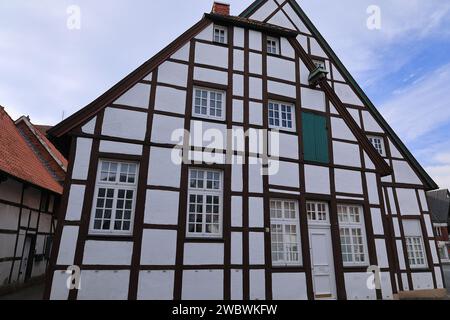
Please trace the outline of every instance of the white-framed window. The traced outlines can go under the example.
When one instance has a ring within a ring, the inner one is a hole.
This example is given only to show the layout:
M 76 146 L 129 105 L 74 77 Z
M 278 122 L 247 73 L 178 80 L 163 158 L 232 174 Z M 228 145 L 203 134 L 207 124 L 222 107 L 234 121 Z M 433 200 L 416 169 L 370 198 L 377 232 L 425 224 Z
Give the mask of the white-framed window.
M 273 101 L 269 101 L 268 107 L 269 111 L 268 113 L 269 119 L 269 127 L 291 131 L 296 131 L 295 120 L 295 108 L 293 104 L 279 102 Z
M 323 202 L 314 202 L 308 201 L 306 205 L 307 211 L 308 222 L 310 223 L 317 224 L 328 224 L 329 222 L 329 213 L 328 204 Z
M 274 37 L 267 37 L 267 53 L 272 54 L 280 54 L 280 50 L 279 39 Z
M 139 165 L 133 162 L 127 162 L 112 160 L 100 160 L 99 162 L 94 199 L 90 229 L 91 233 L 96 234 L 106 234 L 131 235 L 134 221 Z
M 341 204 L 337 206 L 338 211 L 338 215 L 343 262 L 345 266 L 351 266 L 368 265 L 367 243 L 365 229 L 363 210 L 362 206 L 354 205 L 345 205 Z
M 316 67 L 319 68 L 319 67 L 325 70 L 326 70 L 326 66 L 325 61 L 321 60 L 314 59 L 313 62 Z
M 422 237 L 420 236 L 407 236 L 405 237 L 407 248 L 408 257 L 409 263 L 411 268 L 426 268 L 427 266 L 426 262 L 424 246 Z
M 217 43 L 226 44 L 227 42 L 227 28 L 222 26 L 216 25 L 215 24 L 214 29 L 213 41 Z
M 386 156 L 384 141 L 384 138 L 379 136 L 368 136 L 369 141 L 371 142 L 374 147 L 379 153 L 382 156 Z
M 300 266 L 302 262 L 300 234 L 300 229 L 298 205 L 298 201 L 288 200 L 272 199 L 270 203 L 271 229 L 271 239 L 272 261 L 274 266 Z
M 223 186 L 223 172 L 214 170 L 191 168 L 189 172 L 188 201 L 187 224 L 187 237 L 196 238 L 222 238 Z
M 225 104 L 225 92 L 221 91 L 203 88 L 194 88 L 193 114 L 195 116 L 208 119 L 223 120 L 225 119 L 225 112 L 224 108 Z

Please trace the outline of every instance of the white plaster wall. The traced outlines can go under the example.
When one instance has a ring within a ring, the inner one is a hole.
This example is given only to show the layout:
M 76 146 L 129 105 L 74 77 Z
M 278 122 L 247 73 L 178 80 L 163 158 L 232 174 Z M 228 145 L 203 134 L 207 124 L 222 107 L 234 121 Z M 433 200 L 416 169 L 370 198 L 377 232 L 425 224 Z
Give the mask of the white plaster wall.
M 424 190 L 418 190 L 419 194 L 419 198 L 423 211 L 427 212 L 428 210 L 429 212 L 428 204 Z
M 244 122 L 244 112 L 243 101 L 241 100 L 234 99 L 233 102 L 233 122 L 237 122 L 242 123 Z
M 111 153 L 125 154 L 134 155 L 142 155 L 143 149 L 142 145 L 123 143 L 111 141 L 106 141 L 104 140 L 100 142 L 100 152 Z
M 184 265 L 222 265 L 224 262 L 224 244 L 218 243 L 186 243 L 184 250 Z
M 345 82 L 345 80 L 340 72 L 337 67 L 333 64 L 332 65 L 333 79 L 339 81 Z
M 282 56 L 294 59 L 295 57 L 295 51 L 294 49 L 286 38 L 282 37 L 281 37 L 280 41 L 281 49 L 281 54 Z
M 183 272 L 182 296 L 182 300 L 223 300 L 223 271 L 219 270 L 191 270 Z
M 263 124 L 263 105 L 260 103 L 254 102 L 250 102 L 249 105 L 249 122 L 250 124 L 262 126 Z
M 262 170 L 262 166 L 258 159 L 251 157 L 249 159 L 249 175 L 248 179 L 249 185 L 249 192 L 254 193 L 262 193 L 263 191 L 263 183 L 261 171 Z
M 310 72 L 306 66 L 300 58 L 299 68 L 300 70 L 300 80 L 301 84 L 308 85 L 309 85 L 309 78 Z
M 4 204 L 0 204 L 0 210 L 2 217 L 2 219 L 0 219 L 0 229 L 7 230 L 17 230 L 17 227 L 19 219 L 20 209 L 16 207 L 11 206 Z
M 269 21 L 269 23 L 276 25 L 281 26 L 285 28 L 291 29 L 295 29 L 294 25 L 290 22 L 286 16 L 283 11 L 278 11 Z
M 22 189 L 22 184 L 19 182 L 15 180 L 8 178 L 8 179 L 0 184 L 0 199 L 1 199 L 16 203 L 20 203 L 21 201 Z
M 128 295 L 130 271 L 125 270 L 119 271 L 87 271 L 85 270 L 81 272 L 81 289 L 78 293 L 78 300 L 128 300 Z
M 239 27 L 234 27 L 234 46 L 241 47 L 241 48 L 244 47 L 244 37 L 245 39 L 244 33 L 244 29 Z
M 149 168 L 148 185 L 160 186 L 175 187 L 180 187 L 181 171 L 181 162 L 177 163 L 172 163 L 172 152 L 175 159 L 181 160 L 181 151 L 169 149 L 152 147 L 150 154 Z
M 276 134 L 276 136 L 273 132 L 269 132 L 269 155 L 278 157 L 294 159 L 297 160 L 299 156 L 299 150 L 298 152 L 299 145 L 299 141 L 298 136 L 289 134 L 281 133 Z M 276 142 L 280 143 L 278 147 L 272 144 Z
M 273 300 L 308 300 L 307 293 L 306 277 L 304 273 L 272 273 L 272 282 Z
M 265 280 L 265 270 L 250 270 L 250 300 L 264 300 L 266 299 L 265 288 L 266 285 Z
M 87 241 L 85 247 L 83 262 L 83 264 L 88 265 L 131 265 L 131 260 L 133 249 L 133 242 L 113 241 Z
M 359 145 L 341 142 L 335 141 L 333 142 L 333 146 L 334 164 L 360 168 L 361 166 L 360 154 L 360 150 Z
M 151 87 L 150 85 L 138 83 L 130 89 L 114 102 L 114 104 L 122 105 L 140 108 L 148 109 L 149 105 L 149 100 Z
M 305 165 L 305 185 L 307 193 L 326 194 L 330 194 L 330 182 L 329 178 L 330 176 L 328 167 L 324 167 L 309 165 Z
M 70 190 L 67 208 L 66 214 L 66 218 L 64 218 L 68 221 L 80 221 L 81 219 L 82 210 L 84 201 L 85 190 L 85 186 L 79 185 L 71 185 Z
M 251 19 L 257 20 L 260 21 L 264 21 L 271 13 L 275 11 L 278 7 L 277 3 L 273 0 L 269 0 L 254 13 L 252 14 Z
M 50 300 L 67 300 L 69 295 L 69 291 L 67 287 L 67 280 L 69 276 L 64 272 L 66 271 L 55 271 L 53 275 L 52 285 L 51 290 L 50 296 Z
M 390 205 L 390 208 L 393 215 L 396 215 L 397 213 L 397 209 L 395 203 L 394 195 L 393 193 L 393 189 L 391 188 L 389 188 L 387 189 L 388 193 L 388 197 Z
M 390 139 L 389 141 L 389 146 L 391 154 L 392 157 L 396 158 L 403 159 L 403 157 L 400 152 L 394 145 Z
M 185 114 L 186 108 L 186 91 L 162 86 L 157 86 L 156 92 L 155 103 L 155 110 L 162 111 L 171 112 L 179 114 Z
M 237 49 L 233 51 L 233 69 L 237 71 L 244 71 L 244 51 L 242 50 Z
M 359 113 L 359 109 L 353 109 L 355 108 L 346 107 L 347 110 L 351 115 L 354 120 L 358 125 L 360 128 L 361 126 L 361 121 Z
M 242 270 L 231 270 L 231 300 L 236 300 L 238 301 L 243 300 L 243 277 Z
M 384 300 L 393 300 L 393 296 L 392 285 L 390 275 L 388 272 L 384 272 L 380 274 L 381 281 L 381 285 L 382 295 Z
M 264 233 L 260 232 L 259 233 L 255 232 L 251 232 L 249 235 L 249 249 L 250 255 L 249 259 L 251 265 L 263 265 L 265 264 L 264 243 Z
M 227 126 L 224 124 L 214 123 L 205 121 L 191 120 L 191 126 L 190 145 L 198 147 L 206 147 L 214 149 L 225 150 L 227 145 Z
M 429 243 L 430 248 L 433 262 L 433 264 L 439 264 L 439 258 L 436 246 L 436 242 L 434 240 L 430 240 Z
M 198 162 L 204 162 L 210 164 L 225 164 L 226 160 L 226 155 L 217 153 L 193 151 L 189 152 L 189 161 Z
M 144 140 L 146 132 L 147 118 L 147 113 L 128 110 L 124 110 L 110 107 L 105 109 L 104 121 L 103 123 L 102 134 L 106 136 L 117 137 L 129 139 L 140 140 Z
M 228 83 L 228 73 L 226 72 L 209 69 L 197 67 L 195 67 L 194 72 L 194 80 L 195 80 L 214 83 L 218 84 L 227 85 Z
M 270 168 L 274 167 L 275 169 L 278 165 L 278 172 L 270 170 L 271 175 L 269 175 L 269 182 L 271 185 L 292 187 L 296 188 L 300 188 L 299 177 L 299 165 L 295 163 L 286 162 L 282 161 L 269 160 L 269 164 Z
M 179 141 L 171 139 L 174 138 L 180 138 L 178 137 L 173 137 L 174 132 L 182 131 L 184 128 L 184 119 L 182 118 L 173 117 L 155 114 L 153 120 L 153 127 L 151 137 L 151 141 L 156 143 L 169 144 L 177 144 Z
M 403 220 L 402 222 L 405 236 L 422 236 L 422 231 L 421 227 L 420 222 L 419 220 Z
M 190 43 L 187 43 L 172 55 L 171 58 L 174 59 L 186 61 L 189 61 L 189 55 L 190 47 Z
M 264 198 L 260 198 L 250 197 L 249 200 L 249 227 L 252 228 L 263 228 L 264 226 Z
M 236 191 L 239 192 L 243 190 L 243 185 L 242 170 L 242 166 L 243 165 L 239 164 L 243 162 L 235 162 L 240 160 L 234 157 L 232 168 L 232 191 Z
M 296 67 L 294 62 L 288 60 L 277 58 L 279 57 L 267 56 L 267 75 L 274 78 L 281 79 L 293 82 L 297 81 L 296 80 Z
M 243 76 L 238 74 L 234 74 L 233 77 L 233 95 L 236 96 L 240 96 L 240 97 L 244 96 L 244 78 Z
M 95 132 L 96 121 L 97 117 L 95 117 L 88 122 L 82 127 L 82 132 L 88 134 L 94 134 Z
M 268 81 L 268 92 L 271 93 L 280 95 L 292 98 L 296 98 L 296 88 L 295 86 L 279 82 L 273 81 Z
M 353 134 L 347 125 L 344 120 L 335 117 L 331 117 L 332 137 L 334 138 L 348 140 L 353 141 L 357 141 L 356 137 Z
M 87 180 L 88 171 L 90 162 L 90 158 L 92 145 L 92 139 L 77 138 L 76 148 L 76 152 L 72 176 L 72 179 L 79 180 Z
M 336 191 L 339 192 L 346 193 L 361 194 L 363 193 L 362 184 L 361 173 L 356 171 L 345 170 L 339 169 L 335 169 L 335 177 Z
M 442 277 L 441 268 L 439 267 L 435 267 L 434 269 L 436 280 L 437 288 L 440 289 L 444 288 L 443 280 Z
M 77 242 L 78 237 L 79 227 L 73 226 L 65 226 L 63 229 L 61 238 L 60 247 L 57 263 L 59 265 L 74 265 L 74 259 Z
M 310 89 L 308 88 L 301 88 L 302 106 L 303 108 L 316 110 L 325 112 L 326 111 L 325 100 L 325 95 L 323 91 Z
M 433 226 L 432 224 L 430 215 L 426 214 L 423 214 L 427 231 L 428 238 L 429 237 L 434 237 L 434 233 Z
M 380 209 L 376 208 L 371 208 L 371 213 L 373 229 L 375 235 L 384 235 L 384 230 L 382 218 L 382 214 Z
M 305 51 L 306 52 L 308 52 L 308 37 L 303 35 L 298 35 L 296 38 L 297 40 Z
M 376 290 L 371 290 L 367 288 L 367 280 L 369 276 L 367 273 L 344 273 L 345 280 L 345 284 L 347 295 L 348 300 L 376 300 Z
M 397 240 L 396 242 L 398 261 L 399 259 L 399 266 L 401 270 L 406 270 L 406 264 L 404 256 L 403 245 L 402 247 L 402 242 L 401 240 Z
M 364 152 L 364 157 L 365 167 L 368 169 L 374 170 L 376 169 L 374 164 L 370 158 L 367 154 L 368 153 Z
M 253 74 L 256 74 L 261 75 L 262 73 L 262 55 L 258 53 L 249 52 L 249 72 Z
M 207 26 L 200 32 L 194 37 L 197 39 L 209 41 L 212 41 L 213 37 L 213 30 L 214 24 L 212 23 Z
M 416 174 L 411 167 L 406 161 L 401 161 L 393 160 L 393 167 L 395 175 L 395 178 L 397 183 L 415 184 L 421 185 L 422 183 L 418 176 Z
M 175 63 L 170 61 L 166 61 L 158 67 L 158 82 L 163 83 L 185 87 L 187 86 L 187 82 L 188 66 L 185 64 Z
M 173 300 L 174 280 L 174 271 L 141 271 L 139 275 L 139 280 L 137 300 Z
M 146 224 L 167 225 L 177 225 L 178 221 L 179 199 L 179 193 L 170 191 L 148 190 L 147 192 L 145 210 L 145 216 L 144 221 Z
M 386 244 L 385 240 L 381 239 L 376 239 L 375 242 L 376 246 L 377 258 L 378 262 L 378 266 L 381 268 L 389 268 L 389 265 L 387 253 Z
M 195 56 L 195 62 L 197 63 L 226 68 L 228 68 L 228 49 L 224 47 L 206 44 L 200 43 L 196 43 Z M 212 32 L 210 38 L 212 38 Z
M 403 287 L 404 291 L 408 291 L 410 290 L 409 288 L 409 284 L 407 274 L 403 273 L 402 274 L 402 279 Z
M 378 185 L 376 177 L 377 176 L 373 173 L 366 173 L 366 179 L 368 191 L 369 199 L 370 204 L 376 205 L 380 204 L 380 200 L 378 192 Z
M 14 248 L 16 239 L 16 235 L 14 234 L 6 234 L 2 233 L 4 234 L 0 234 L 0 259 L 3 258 L 9 258 L 14 257 Z M 21 250 L 20 252 L 20 257 L 21 255 Z
M 249 94 L 250 98 L 257 99 L 262 99 L 262 81 L 260 78 L 250 77 L 249 82 Z
M 262 36 L 261 32 L 250 30 L 249 33 L 249 45 L 250 49 L 256 50 L 258 51 L 262 51 Z
M 176 256 L 177 231 L 169 230 L 144 230 L 143 235 L 141 257 L 141 265 L 174 265 Z
M 432 273 L 412 273 L 412 278 L 413 282 L 414 290 L 426 290 L 433 289 L 433 282 Z
M 344 104 L 349 104 L 361 106 L 365 106 L 364 105 L 354 92 L 349 85 L 340 83 L 335 83 L 335 88 L 334 88 L 336 93 L 340 99 Z
M 384 132 L 383 130 L 372 116 L 368 111 L 363 111 L 362 113 L 363 117 L 364 127 L 366 131 L 383 133 Z
M 7 283 L 9 278 L 12 262 L 10 261 L 6 261 L 8 262 L 0 262 L 0 286 Z
M 234 196 L 232 197 L 231 208 L 232 209 L 231 216 L 231 223 L 232 227 L 242 227 L 242 205 L 243 207 L 242 201 L 242 197 L 238 196 Z
M 327 56 L 320 46 L 316 39 L 311 37 L 310 40 L 311 54 L 317 56 L 327 58 Z
M 309 30 L 307 28 L 296 12 L 294 10 L 291 5 L 289 3 L 283 7 L 284 10 L 287 14 L 293 23 L 294 23 L 298 30 L 304 33 L 310 34 Z
M 402 215 L 420 215 L 420 211 L 415 191 L 414 189 L 398 189 L 396 190 L 399 203 L 400 209 Z
M 231 235 L 231 264 L 236 265 L 242 265 L 243 261 L 243 253 L 242 249 L 243 247 L 242 243 L 243 241 L 243 237 L 241 232 L 232 232 Z

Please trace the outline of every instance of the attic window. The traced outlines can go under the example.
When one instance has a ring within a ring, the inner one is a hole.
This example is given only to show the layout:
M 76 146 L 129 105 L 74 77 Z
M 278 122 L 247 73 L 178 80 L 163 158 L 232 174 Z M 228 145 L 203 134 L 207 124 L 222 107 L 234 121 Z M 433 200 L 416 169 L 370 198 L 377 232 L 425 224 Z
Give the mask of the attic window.
M 382 156 L 386 156 L 384 141 L 384 138 L 379 136 L 368 136 L 369 141 L 371 142 L 374 147 L 379 153 Z
M 267 37 L 267 53 L 272 54 L 280 54 L 280 52 L 279 39 L 274 37 Z
M 216 25 L 214 27 L 214 42 L 224 44 L 228 43 L 227 42 L 227 30 L 225 27 Z

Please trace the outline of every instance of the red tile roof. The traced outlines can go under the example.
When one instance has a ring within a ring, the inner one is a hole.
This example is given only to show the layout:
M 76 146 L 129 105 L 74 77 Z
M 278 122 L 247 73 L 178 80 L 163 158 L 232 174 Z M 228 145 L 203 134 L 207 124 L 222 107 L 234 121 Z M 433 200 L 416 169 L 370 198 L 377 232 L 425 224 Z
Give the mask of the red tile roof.
M 63 190 L 62 186 L 54 179 L 28 145 L 16 128 L 15 124 L 2 107 L 0 107 L 0 170 L 20 180 L 28 182 L 36 186 L 61 194 Z

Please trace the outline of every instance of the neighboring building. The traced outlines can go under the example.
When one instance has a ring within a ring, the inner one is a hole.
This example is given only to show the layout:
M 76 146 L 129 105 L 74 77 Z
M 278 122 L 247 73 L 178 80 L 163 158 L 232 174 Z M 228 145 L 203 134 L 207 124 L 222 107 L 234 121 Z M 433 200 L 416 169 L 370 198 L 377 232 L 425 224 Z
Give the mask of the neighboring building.
M 68 184 L 64 193 L 45 297 L 53 299 L 392 299 L 407 292 L 444 293 L 443 278 L 425 192 L 438 188 L 369 100 L 295 1 L 256 1 L 238 17 L 229 15 L 229 6 L 215 2 L 214 10 L 176 40 L 96 100 L 49 131 L 54 141 L 65 148 L 69 157 Z M 280 129 L 280 156 L 276 159 L 274 143 L 261 151 L 254 135 L 240 141 L 226 135 L 227 128 L 240 132 L 268 130 L 273 138 Z M 81 290 L 67 288 L 67 268 L 74 265 L 81 268 Z M 380 266 L 382 287 L 374 291 L 367 287 L 368 266 Z M 198 139 L 201 125 L 215 135 Z M 262 175 L 262 168 L 277 168 L 271 175 Z M 221 133 L 225 139 L 212 139 Z
M 63 190 L 62 181 L 67 164 L 65 159 L 43 135 L 31 123 L 28 118 L 23 117 L 14 123 L 4 109 L 0 106 L 0 292 L 12 289 L 32 279 L 43 277 L 47 269 L 52 241 L 56 225 L 55 209 Z
M 438 246 L 439 254 L 443 263 L 450 263 L 450 241 L 449 237 L 450 215 L 450 191 L 446 189 L 441 190 L 431 191 L 427 193 L 431 213 L 433 225 L 435 229 L 436 238 L 438 242 Z

